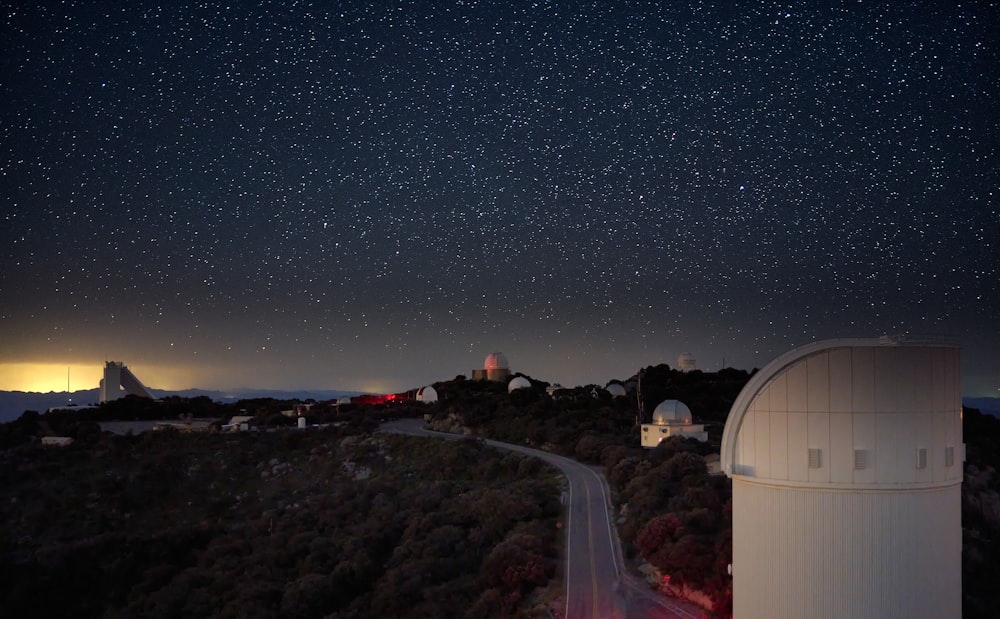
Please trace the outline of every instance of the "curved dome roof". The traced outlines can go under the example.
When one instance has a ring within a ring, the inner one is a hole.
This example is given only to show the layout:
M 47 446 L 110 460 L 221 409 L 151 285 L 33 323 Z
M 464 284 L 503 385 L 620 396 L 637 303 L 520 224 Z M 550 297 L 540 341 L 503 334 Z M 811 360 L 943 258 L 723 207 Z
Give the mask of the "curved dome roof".
M 514 378 L 509 382 L 508 387 L 508 393 L 512 392 L 518 389 L 526 388 L 530 388 L 531 384 L 529 380 L 521 376 L 519 376 Z
M 508 369 L 509 368 L 508 361 L 502 352 L 493 352 L 486 356 L 483 368 L 487 370 Z
M 606 387 L 606 389 L 612 397 L 626 397 L 626 390 L 624 386 L 618 383 L 609 383 Z
M 438 395 L 436 390 L 433 386 L 429 385 L 418 390 L 416 397 L 417 400 L 427 403 L 436 402 L 438 399 Z
M 686 405 L 679 401 L 675 400 L 665 400 L 658 405 L 654 410 L 652 417 L 654 424 L 662 425 L 666 425 L 674 423 L 680 423 L 691 424 L 691 411 Z

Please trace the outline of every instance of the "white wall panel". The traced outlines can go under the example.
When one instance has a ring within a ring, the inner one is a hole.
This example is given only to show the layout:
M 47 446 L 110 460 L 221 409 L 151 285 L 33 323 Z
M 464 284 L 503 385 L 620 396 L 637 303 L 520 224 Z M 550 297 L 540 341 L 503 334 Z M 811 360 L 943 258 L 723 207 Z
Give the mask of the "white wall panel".
M 874 381 L 875 391 L 875 405 L 874 409 L 880 413 L 893 413 L 899 411 L 896 391 L 897 379 L 897 367 L 895 363 L 895 350 L 890 348 L 875 348 L 874 356 L 875 377 Z
M 788 411 L 787 377 L 783 372 L 775 378 L 765 390 L 769 393 L 771 411 Z
M 938 453 L 933 440 L 932 421 L 930 413 L 918 413 L 907 416 L 913 430 L 914 449 L 923 448 L 927 450 L 927 460 L 926 467 L 922 469 L 915 469 L 915 481 L 926 483 L 932 481 L 935 458 L 943 458 L 943 449 Z M 914 463 L 917 457 L 914 456 Z M 943 444 L 939 445 L 943 448 Z
M 771 450 L 769 455 L 770 459 L 770 479 L 787 480 L 789 467 L 788 436 L 788 413 L 780 411 L 770 413 L 770 423 L 771 431 L 770 444 Z
M 853 398 L 852 377 L 853 373 L 852 356 L 852 349 L 848 348 L 832 350 L 829 354 L 829 394 L 830 398 L 829 407 L 830 412 L 848 412 L 853 411 Z
M 852 354 L 852 371 L 853 381 L 852 385 L 853 411 L 858 412 L 869 412 L 875 410 L 875 382 L 874 353 L 872 348 L 865 347 L 863 348 L 851 348 Z
M 786 383 L 788 411 L 805 412 L 808 408 L 808 404 L 807 391 L 808 387 L 806 366 L 803 363 L 793 366 L 785 373 Z
M 821 464 L 819 468 L 808 468 L 809 482 L 831 482 L 830 473 L 830 413 L 824 413 L 816 412 L 807 414 L 808 434 L 808 443 L 802 447 L 809 448 L 821 448 Z
M 828 461 L 830 468 L 830 478 L 833 483 L 850 483 L 854 481 L 854 452 L 853 429 L 853 415 L 849 413 L 830 413 L 829 418 L 830 443 Z
M 854 471 L 854 482 L 862 484 L 870 484 L 876 482 L 876 459 L 875 455 L 876 439 L 876 414 L 866 412 L 864 413 L 854 413 L 852 427 L 854 448 L 867 450 L 867 468 Z
M 817 411 L 826 412 L 830 410 L 829 378 L 829 358 L 828 353 L 821 353 L 808 358 L 806 361 L 808 381 L 807 395 L 808 401 L 808 411 Z
M 754 463 L 756 468 L 756 477 L 770 478 L 772 473 L 771 468 L 771 435 L 770 412 L 763 412 L 758 410 L 755 414 L 755 426 L 756 430 Z
M 788 479 L 796 481 L 807 481 L 809 477 L 807 447 L 808 449 L 808 423 L 807 414 L 803 412 L 793 413 L 787 413 L 788 429 L 787 441 L 788 457 Z
M 921 619 L 959 618 L 961 614 L 960 569 L 942 570 L 941 565 L 960 565 L 961 537 L 958 485 L 924 492 L 819 492 L 749 484 L 737 479 L 733 488 L 734 513 L 748 516 L 734 519 L 733 552 L 735 619 L 872 619 L 890 617 Z M 752 523 L 769 523 L 764 527 Z

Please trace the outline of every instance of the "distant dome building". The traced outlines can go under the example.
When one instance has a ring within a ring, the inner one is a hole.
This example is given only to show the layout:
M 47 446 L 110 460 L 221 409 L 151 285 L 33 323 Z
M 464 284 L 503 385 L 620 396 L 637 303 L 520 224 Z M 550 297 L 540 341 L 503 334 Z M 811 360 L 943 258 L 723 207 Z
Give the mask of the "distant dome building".
M 472 380 L 487 380 L 499 382 L 507 381 L 510 377 L 509 365 L 507 360 L 502 352 L 492 352 L 484 359 L 483 369 L 472 369 Z
M 613 397 L 626 397 L 626 390 L 624 386 L 619 383 L 608 383 L 605 388 L 608 393 Z
M 962 550 L 961 493 L 964 454 L 959 350 L 952 345 L 875 338 L 820 341 L 783 354 L 754 374 L 731 407 L 722 438 L 721 466 L 732 479 L 733 531 L 732 541 L 733 607 L 735 617 L 807 617 L 818 619 L 902 617 L 924 619 L 962 616 Z
M 703 442 L 707 442 L 708 437 L 703 424 L 693 424 L 691 412 L 687 406 L 678 400 L 664 400 L 653 410 L 652 423 L 642 424 L 641 433 L 641 446 L 648 448 L 656 448 L 664 439 L 674 436 L 681 436 L 687 438 L 694 438 Z
M 415 400 L 426 403 L 438 402 L 438 395 L 436 390 L 433 386 L 429 385 L 418 389 Z
M 508 384 L 508 392 L 510 393 L 514 391 L 519 389 L 530 388 L 531 384 L 529 380 L 523 376 L 519 376 L 512 379 Z
M 696 370 L 696 358 L 691 353 L 685 352 L 680 354 L 677 360 L 677 367 L 682 372 L 688 372 Z

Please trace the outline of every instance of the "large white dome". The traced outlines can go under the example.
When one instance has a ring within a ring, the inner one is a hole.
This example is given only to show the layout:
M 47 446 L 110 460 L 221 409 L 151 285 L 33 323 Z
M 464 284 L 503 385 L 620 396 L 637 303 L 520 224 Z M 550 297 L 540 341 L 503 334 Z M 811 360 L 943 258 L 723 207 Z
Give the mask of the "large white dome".
M 653 424 L 665 425 L 681 423 L 686 424 L 691 424 L 691 411 L 686 405 L 679 401 L 675 400 L 665 400 L 655 408 L 652 417 Z
M 512 392 L 518 389 L 529 388 L 532 386 L 529 380 L 522 376 L 519 376 L 514 378 L 509 382 L 508 387 L 508 393 Z
M 509 367 L 507 359 L 502 352 L 494 352 L 487 355 L 487 356 L 484 362 L 484 369 L 489 370 L 508 369 Z

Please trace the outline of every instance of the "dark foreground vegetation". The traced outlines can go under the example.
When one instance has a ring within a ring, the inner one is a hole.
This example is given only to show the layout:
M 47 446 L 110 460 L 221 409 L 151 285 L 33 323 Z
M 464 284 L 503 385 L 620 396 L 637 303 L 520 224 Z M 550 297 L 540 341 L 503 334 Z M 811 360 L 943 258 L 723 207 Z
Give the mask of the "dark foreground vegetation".
M 603 467 L 612 492 L 619 533 L 632 566 L 653 566 L 672 591 L 701 591 L 716 617 L 731 616 L 731 482 L 709 470 L 730 407 L 750 375 L 739 370 L 681 373 L 659 365 L 642 371 L 642 419 L 635 394 L 616 399 L 596 385 L 547 393 L 545 382 L 508 394 L 505 385 L 457 379 L 434 384 L 442 398 L 438 403 L 361 407 L 321 402 L 302 410 L 310 424 L 329 423 L 332 427 L 304 432 L 279 428 L 295 425 L 295 419 L 281 413 L 302 403 L 254 399 L 224 406 L 202 398 L 155 403 L 127 398 L 93 411 L 24 414 L 17 422 L 0 425 L 0 617 L 497 617 L 545 617 L 538 587 L 549 582 L 561 557 L 557 551 L 558 487 L 553 473 L 538 462 L 486 449 L 474 440 L 446 443 L 374 434 L 382 419 L 431 415 L 431 427 L 538 447 Z M 1000 420 L 966 408 L 963 422 L 967 454 L 963 490 L 963 616 L 969 619 L 994 617 L 1000 598 Z M 237 434 L 179 434 L 169 431 L 122 438 L 100 433 L 97 420 L 214 417 L 222 422 L 237 414 L 252 416 L 251 426 L 280 431 Z M 673 438 L 654 450 L 641 449 L 638 424 L 664 399 L 683 400 L 709 432 L 709 443 Z M 41 448 L 38 436 L 71 435 L 78 441 L 70 448 Z
M 558 476 L 538 461 L 484 447 L 476 440 L 446 442 L 367 432 L 366 424 L 349 424 L 321 429 L 231 434 L 162 431 L 133 436 L 111 436 L 77 423 L 77 441 L 69 447 L 42 447 L 35 441 L 21 441 L 0 452 L 0 617 L 202 618 L 523 617 L 544 616 L 536 589 L 549 583 L 558 564 L 556 521 L 560 514 Z

